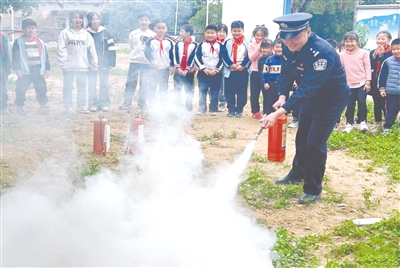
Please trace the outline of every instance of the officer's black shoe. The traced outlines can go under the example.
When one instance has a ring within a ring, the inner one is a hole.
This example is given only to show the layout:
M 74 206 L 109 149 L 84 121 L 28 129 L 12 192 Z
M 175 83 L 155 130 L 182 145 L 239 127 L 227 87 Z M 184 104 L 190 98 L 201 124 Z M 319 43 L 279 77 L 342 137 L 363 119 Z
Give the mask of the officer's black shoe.
M 320 198 L 320 194 L 316 195 L 304 194 L 303 196 L 299 198 L 298 203 L 301 204 L 307 204 L 314 203 Z
M 303 181 L 300 179 L 295 179 L 288 176 L 285 177 L 281 179 L 276 180 L 275 183 L 276 184 L 292 184 L 296 185 L 301 183 Z

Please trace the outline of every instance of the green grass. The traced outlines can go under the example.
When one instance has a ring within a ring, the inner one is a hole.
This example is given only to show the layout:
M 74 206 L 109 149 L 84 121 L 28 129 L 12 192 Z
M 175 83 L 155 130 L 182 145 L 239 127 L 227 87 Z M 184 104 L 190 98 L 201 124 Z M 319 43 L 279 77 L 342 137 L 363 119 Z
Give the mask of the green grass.
M 339 236 L 347 240 L 346 242 L 338 246 L 333 245 L 332 250 L 325 256 L 334 260 L 327 263 L 327 268 L 338 267 L 352 267 L 357 268 L 366 267 L 370 268 L 393 267 L 399 267 L 400 255 L 399 241 L 400 233 L 400 211 L 395 211 L 393 216 L 376 224 L 361 226 L 355 225 L 352 221 L 348 220 L 344 221 L 340 226 L 335 227 L 332 235 Z
M 239 192 L 249 205 L 258 209 L 263 209 L 269 207 L 276 209 L 280 209 L 288 207 L 290 204 L 292 199 L 299 197 L 302 193 L 302 185 L 291 185 L 283 186 L 277 185 L 273 182 L 268 179 L 269 177 L 265 170 L 258 166 L 256 166 L 247 173 L 247 178 L 239 187 Z
M 202 141 L 209 141 L 209 144 L 213 146 L 218 146 L 220 145 L 218 141 L 224 138 L 224 135 L 221 133 L 217 131 L 215 131 L 210 135 L 204 135 L 199 139 Z
M 353 157 L 363 159 L 372 159 L 372 165 L 382 167 L 386 167 L 390 179 L 395 182 L 400 182 L 400 167 L 399 163 L 400 155 L 400 129 L 393 129 L 388 135 L 384 136 L 380 133 L 376 134 L 368 133 L 364 134 L 356 131 L 349 133 L 333 132 L 328 141 L 328 149 L 333 150 L 346 149 L 348 154 Z M 371 172 L 375 169 L 372 167 L 367 167 L 367 172 Z
M 276 230 L 277 242 L 274 249 L 278 254 L 279 258 L 273 261 L 274 268 L 295 267 L 317 267 L 318 260 L 314 254 L 312 254 L 312 251 L 318 248 L 316 236 L 308 236 L 303 238 L 297 239 L 292 235 L 284 228 L 280 228 Z
M 295 237 L 284 228 L 280 228 L 276 230 L 277 242 L 274 248 L 279 257 L 273 261 L 273 266 L 277 268 L 290 267 L 317 267 L 320 261 L 313 252 L 323 246 L 330 250 L 324 256 L 327 261 L 326 268 L 366 268 L 399 267 L 399 262 L 400 250 L 399 246 L 400 228 L 400 211 L 394 211 L 391 216 L 378 223 L 364 226 L 358 226 L 348 219 L 332 230 L 320 235 L 310 235 L 299 238 Z M 342 241 L 340 244 L 336 240 Z

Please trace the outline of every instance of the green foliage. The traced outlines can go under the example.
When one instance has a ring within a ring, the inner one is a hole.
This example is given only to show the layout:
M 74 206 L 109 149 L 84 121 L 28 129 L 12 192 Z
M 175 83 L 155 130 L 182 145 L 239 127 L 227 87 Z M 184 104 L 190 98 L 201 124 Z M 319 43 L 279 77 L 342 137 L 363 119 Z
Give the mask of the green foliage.
M 399 248 L 400 226 L 400 211 L 395 211 L 393 216 L 387 219 L 375 224 L 363 226 L 358 226 L 349 220 L 344 221 L 340 226 L 334 228 L 333 235 L 340 236 L 349 240 L 348 242 L 338 246 L 333 246 L 331 251 L 326 257 L 336 260 L 328 262 L 327 267 L 369 267 L 373 268 L 388 267 L 398 267 L 399 263 L 399 256 L 400 252 Z M 338 262 L 339 260 L 345 258 L 342 263 Z
M 222 23 L 222 1 L 220 0 L 216 0 L 209 3 L 208 18 L 208 24 L 211 24 L 218 25 Z M 204 6 L 196 13 L 196 15 L 191 18 L 190 17 L 189 24 L 191 24 L 194 28 L 195 32 L 203 32 L 206 26 L 206 16 L 207 8 L 208 7 Z
M 69 1 L 65 0 L 28 0 L 21 1 L 11 0 L 1 0 L 0 11 L 0 13 L 8 13 L 10 12 L 9 8 L 12 7 L 14 12 L 21 11 L 24 17 L 28 16 L 32 13 L 33 9 L 38 9 L 40 5 L 51 4 L 58 3 L 61 8 L 63 8 L 67 3 L 68 1 L 68 5 L 75 4 L 77 3 L 76 0 Z
M 254 162 L 263 163 L 267 163 L 268 161 L 266 157 L 267 156 L 256 155 L 258 154 L 253 153 L 252 156 L 251 160 Z
M 369 27 L 363 23 L 361 22 L 357 25 L 356 32 L 358 33 L 360 40 L 360 47 L 363 48 L 367 44 L 369 33 Z
M 100 172 L 101 168 L 101 162 L 100 162 L 96 160 L 92 160 L 92 161 L 85 165 L 82 165 L 81 167 L 80 174 L 80 178 L 82 178 L 93 175 L 99 172 Z
M 285 208 L 290 205 L 290 199 L 295 197 L 301 195 L 302 191 L 302 185 L 293 185 L 281 186 L 274 183 L 268 180 L 268 176 L 266 172 L 261 167 L 257 166 L 247 173 L 247 178 L 239 187 L 239 191 L 242 196 L 247 202 L 250 205 L 256 208 L 261 209 L 268 207 L 279 209 Z
M 239 133 L 235 130 L 232 130 L 231 133 L 230 138 L 232 139 L 236 139 L 238 134 Z
M 177 32 L 179 32 L 179 26 L 188 23 L 189 19 L 196 14 L 199 9 L 205 4 L 200 1 L 188 0 L 176 0 L 178 1 L 163 0 L 153 1 L 139 0 L 137 1 L 120 1 L 110 2 L 102 13 L 102 19 L 107 28 L 114 36 L 117 42 L 127 41 L 129 36 L 130 31 L 139 28 L 138 20 L 139 20 L 138 16 L 141 12 L 146 11 L 150 13 L 152 17 L 151 20 L 153 22 L 159 20 L 166 22 L 169 32 L 175 32 L 175 21 L 177 25 Z M 178 11 L 177 22 L 175 19 L 176 11 Z M 150 26 L 151 30 L 153 27 L 151 24 Z
M 394 129 L 390 131 L 388 135 L 384 136 L 380 133 L 375 135 L 371 133 L 366 133 L 364 134 L 357 131 L 353 131 L 350 133 L 333 132 L 328 141 L 328 146 L 330 150 L 346 149 L 351 156 L 363 159 L 371 159 L 373 165 L 386 167 L 390 177 L 393 181 L 400 182 L 400 166 L 398 162 L 400 158 L 400 129 Z
M 292 235 L 284 228 L 280 228 L 276 231 L 277 241 L 274 250 L 278 253 L 279 259 L 273 261 L 274 268 L 295 267 L 317 267 L 317 257 L 310 252 L 318 248 L 317 242 L 317 238 L 314 236 L 309 236 L 302 238 L 298 240 Z
M 215 132 L 209 136 L 208 135 L 204 135 L 199 139 L 202 141 L 209 141 L 210 143 L 210 145 L 217 146 L 220 144 L 217 141 L 225 137 L 224 136 L 223 134 L 217 131 L 213 131 Z

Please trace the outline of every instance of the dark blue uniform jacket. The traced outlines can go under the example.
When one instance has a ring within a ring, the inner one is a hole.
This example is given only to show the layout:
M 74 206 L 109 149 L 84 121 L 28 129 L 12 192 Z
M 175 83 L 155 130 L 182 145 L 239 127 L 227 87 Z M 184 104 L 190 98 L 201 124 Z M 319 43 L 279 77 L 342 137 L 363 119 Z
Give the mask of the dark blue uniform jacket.
M 331 45 L 324 40 L 313 33 L 312 32 L 307 42 L 299 52 L 293 53 L 283 44 L 283 53 L 281 74 L 278 79 L 278 88 L 280 95 L 287 95 L 291 89 L 294 81 L 296 81 L 298 88 L 291 96 L 282 107 L 288 112 L 301 105 L 303 102 L 308 101 L 311 106 L 323 108 L 325 103 L 330 103 L 336 99 L 341 100 L 344 94 L 348 94 L 349 89 L 347 85 L 345 72 L 340 60 L 339 56 Z

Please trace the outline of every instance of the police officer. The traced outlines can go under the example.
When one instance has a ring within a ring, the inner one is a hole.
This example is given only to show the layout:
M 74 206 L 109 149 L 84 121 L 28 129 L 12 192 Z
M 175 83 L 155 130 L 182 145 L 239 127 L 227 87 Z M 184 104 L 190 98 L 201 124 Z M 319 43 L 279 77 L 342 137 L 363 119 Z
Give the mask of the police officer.
M 296 108 L 300 108 L 299 115 L 299 124 L 296 136 L 296 152 L 291 169 L 288 175 L 276 181 L 275 184 L 297 184 L 304 181 L 303 190 L 305 194 L 299 198 L 298 203 L 305 204 L 317 201 L 320 197 L 327 156 L 327 141 L 339 117 L 346 106 L 350 91 L 347 85 L 345 73 L 338 54 L 331 45 L 312 32 L 309 26 L 309 21 L 313 15 L 306 13 L 296 13 L 279 17 L 272 20 L 280 26 L 280 38 L 284 41 L 281 74 L 278 79 L 279 100 L 273 106 L 277 111 L 268 115 L 263 123 L 266 128 L 273 126 L 278 117 Z M 294 82 L 299 86 L 296 91 L 286 100 L 288 94 Z

